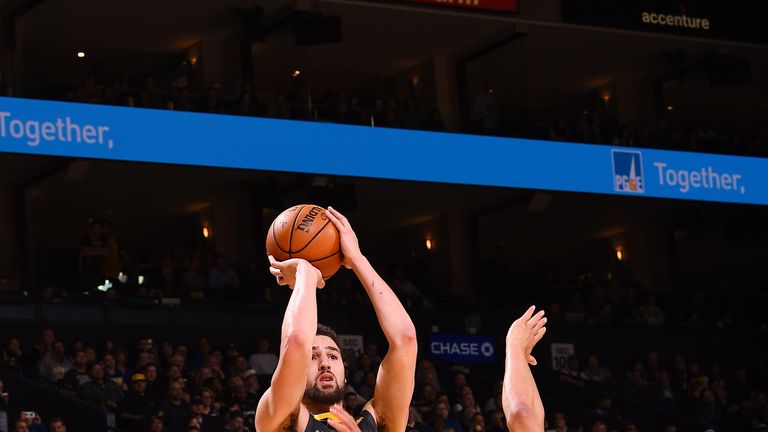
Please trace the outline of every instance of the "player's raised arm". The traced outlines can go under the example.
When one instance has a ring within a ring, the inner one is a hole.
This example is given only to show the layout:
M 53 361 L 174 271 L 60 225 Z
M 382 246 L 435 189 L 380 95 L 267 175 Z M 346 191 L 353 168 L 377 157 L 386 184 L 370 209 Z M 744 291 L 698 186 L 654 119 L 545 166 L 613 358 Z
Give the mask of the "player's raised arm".
M 306 387 L 306 372 L 311 362 L 313 341 L 317 327 L 316 289 L 325 285 L 320 272 L 305 260 L 295 259 L 277 262 L 270 256 L 270 271 L 276 278 L 279 285 L 287 285 L 293 289 L 282 323 L 280 353 L 278 365 L 272 379 L 272 385 L 260 399 L 255 417 L 256 430 L 260 432 L 272 432 L 278 430 L 286 421 L 290 415 L 297 411 Z
M 528 365 L 535 365 L 536 361 L 531 352 L 534 346 L 543 336 L 546 330 L 545 324 L 544 311 L 540 311 L 534 315 L 535 306 L 531 306 L 525 313 L 512 324 L 506 337 L 506 356 L 502 395 L 503 408 L 509 432 L 538 432 L 544 429 L 544 408 L 535 382 Z
M 340 233 L 342 252 L 344 256 L 344 265 L 353 270 L 364 287 L 374 307 L 379 323 L 388 342 L 389 348 L 380 366 L 373 399 L 367 406 L 375 417 L 379 426 L 394 432 L 404 431 L 407 423 L 410 401 L 413 393 L 417 351 L 416 330 L 408 314 L 392 290 L 377 273 L 360 251 L 357 238 L 348 220 L 336 210 L 329 207 L 328 212 L 329 217 Z

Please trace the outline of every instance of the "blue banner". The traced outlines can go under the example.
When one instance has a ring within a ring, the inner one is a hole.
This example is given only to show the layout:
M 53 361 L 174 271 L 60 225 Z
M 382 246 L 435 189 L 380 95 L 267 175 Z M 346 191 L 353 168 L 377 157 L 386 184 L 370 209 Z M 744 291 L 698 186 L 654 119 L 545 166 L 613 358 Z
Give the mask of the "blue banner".
M 496 359 L 493 338 L 489 336 L 467 335 L 437 334 L 431 334 L 429 339 L 430 351 L 433 358 L 437 358 L 457 363 L 494 363 Z
M 0 152 L 263 170 L 533 189 L 756 204 L 768 204 L 768 159 L 655 150 L 614 148 L 606 146 L 343 125 L 309 122 L 44 101 L 0 97 Z

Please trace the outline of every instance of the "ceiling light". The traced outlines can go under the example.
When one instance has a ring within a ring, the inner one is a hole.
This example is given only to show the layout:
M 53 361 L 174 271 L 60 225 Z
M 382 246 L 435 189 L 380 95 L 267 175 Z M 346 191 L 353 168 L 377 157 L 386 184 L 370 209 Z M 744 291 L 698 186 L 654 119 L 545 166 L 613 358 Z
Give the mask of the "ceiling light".
M 80 52 L 76 52 L 78 53 L 76 54 L 78 58 L 84 58 L 86 56 L 85 52 L 81 51 L 78 51 Z

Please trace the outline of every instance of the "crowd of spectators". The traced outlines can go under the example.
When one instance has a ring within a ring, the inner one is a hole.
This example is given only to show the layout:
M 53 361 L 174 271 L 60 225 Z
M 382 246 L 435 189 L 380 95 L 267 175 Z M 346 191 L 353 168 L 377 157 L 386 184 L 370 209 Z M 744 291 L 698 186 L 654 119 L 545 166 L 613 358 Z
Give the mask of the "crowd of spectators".
M 440 112 L 435 106 L 419 106 L 415 98 L 400 98 L 393 94 L 378 96 L 355 95 L 345 91 L 330 91 L 314 102 L 300 78 L 296 79 L 292 92 L 278 94 L 266 100 L 257 93 L 251 83 L 245 82 L 235 94 L 227 96 L 221 84 L 210 85 L 204 91 L 194 90 L 186 86 L 160 85 L 155 77 L 147 77 L 141 83 L 126 79 L 116 80 L 111 84 L 99 83 L 94 76 L 89 76 L 81 87 L 64 92 L 60 97 L 70 101 L 186 111 L 330 122 L 358 125 L 439 131 L 447 130 Z M 758 156 L 768 156 L 768 131 L 758 125 L 748 130 L 712 126 L 700 121 L 673 123 L 667 120 L 659 120 L 655 125 L 619 120 L 601 110 L 577 112 L 547 121 L 536 120 L 529 114 L 505 113 L 491 88 L 473 96 L 460 132 L 583 143 Z
M 56 338 L 54 330 L 48 327 L 33 349 L 24 349 L 19 338 L 9 337 L 1 352 L 5 364 L 34 371 L 62 393 L 100 407 L 115 416 L 119 431 L 252 431 L 255 408 L 276 367 L 277 358 L 266 339 L 261 340 L 255 353 L 248 355 L 233 344 L 218 345 L 201 338 L 193 349 L 184 343 L 156 343 L 150 338 L 140 338 L 134 347 L 127 349 L 108 340 L 99 346 L 90 346 L 78 340 L 68 344 Z M 548 409 L 546 431 L 637 431 L 644 420 L 623 415 L 621 401 L 637 398 L 663 411 L 684 413 L 718 430 L 733 431 L 767 430 L 768 426 L 768 369 L 764 360 L 752 375 L 742 367 L 725 372 L 717 362 L 704 363 L 693 358 L 652 352 L 630 365 L 602 366 L 598 354 L 590 354 L 583 369 L 577 356 L 571 356 L 565 369 L 558 372 L 563 386 L 590 386 L 601 390 L 588 414 L 581 412 L 573 416 L 560 409 Z M 501 382 L 472 381 L 472 375 L 465 369 L 437 369 L 432 361 L 423 358 L 417 367 L 416 384 L 408 425 L 409 430 L 421 432 L 469 432 L 502 431 L 506 429 L 501 402 Z M 353 415 L 358 415 L 365 401 L 371 398 L 376 384 L 376 373 L 381 357 L 375 344 L 369 344 L 362 353 L 346 352 L 345 357 L 349 388 L 342 405 Z M 47 431 L 46 427 L 33 407 L 13 419 L 17 431 Z M 63 431 L 64 420 L 54 418 L 49 424 L 51 431 Z M 678 431 L 672 422 L 664 426 L 663 432 Z M 9 393 L 1 393 L 0 404 L 7 404 Z M 551 391 L 546 384 L 540 384 L 544 395 Z

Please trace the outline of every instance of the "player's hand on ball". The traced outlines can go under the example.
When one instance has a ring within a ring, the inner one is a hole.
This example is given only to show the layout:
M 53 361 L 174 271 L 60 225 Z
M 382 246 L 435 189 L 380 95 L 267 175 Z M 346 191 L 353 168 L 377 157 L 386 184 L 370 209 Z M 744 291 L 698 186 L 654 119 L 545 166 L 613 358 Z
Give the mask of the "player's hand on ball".
M 347 269 L 352 268 L 352 264 L 358 257 L 362 256 L 357 237 L 349 222 L 346 217 L 336 210 L 329 206 L 326 213 L 339 232 L 340 238 L 341 251 L 343 256 L 343 264 Z
M 315 283 L 317 288 L 324 288 L 325 282 L 320 271 L 305 260 L 296 258 L 290 259 L 283 261 L 276 261 L 270 254 L 269 258 L 270 266 L 270 273 L 276 278 L 278 285 L 284 286 L 286 285 L 293 289 L 296 283 L 297 279 L 305 278 L 309 278 L 311 282 Z
M 532 350 L 535 345 L 543 336 L 546 331 L 545 325 L 547 320 L 544 316 L 543 309 L 534 315 L 535 306 L 531 306 L 525 313 L 512 324 L 508 331 L 506 338 L 506 343 L 508 347 L 512 346 L 521 349 L 526 358 L 527 362 L 532 365 L 536 365 L 537 361 L 531 354 Z

